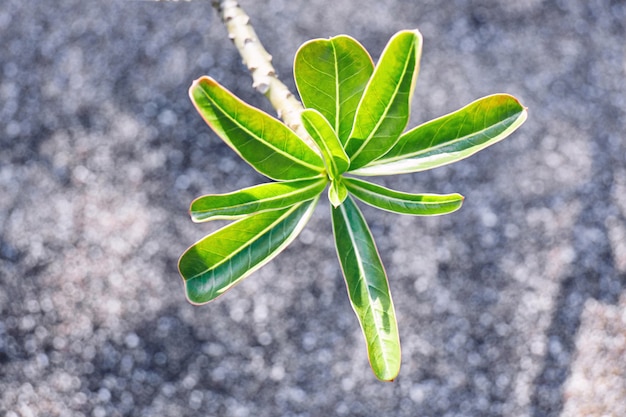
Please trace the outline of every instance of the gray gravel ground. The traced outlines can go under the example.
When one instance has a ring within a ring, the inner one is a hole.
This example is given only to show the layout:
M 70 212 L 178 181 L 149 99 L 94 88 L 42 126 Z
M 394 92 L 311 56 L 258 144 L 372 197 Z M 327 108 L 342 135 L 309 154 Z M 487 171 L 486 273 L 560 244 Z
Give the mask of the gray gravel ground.
M 292 87 L 291 62 L 298 45 L 311 38 L 350 33 L 378 56 L 388 38 L 397 30 L 418 27 L 426 38 L 412 124 L 439 116 L 484 95 L 499 92 L 515 93 L 529 108 L 529 120 L 514 136 L 467 161 L 426 173 L 385 178 L 384 185 L 412 192 L 460 192 L 467 197 L 462 211 L 436 219 L 404 217 L 364 208 L 389 274 L 403 342 L 403 366 L 394 383 L 379 383 L 369 369 L 358 324 L 350 308 L 333 247 L 327 201 L 322 202 L 306 231 L 285 253 L 214 303 L 198 308 L 187 304 L 176 268 L 177 258 L 187 246 L 217 226 L 192 224 L 187 215 L 188 202 L 202 193 L 230 191 L 263 181 L 206 127 L 189 102 L 186 91 L 193 79 L 209 73 L 248 102 L 272 111 L 250 88 L 251 80 L 208 2 L 160 3 L 137 1 L 1 0 L 0 19 L 0 416 L 332 416 L 625 416 L 626 380 L 626 91 L 625 2 L 616 0 L 539 1 L 473 0 L 404 2 L 397 0 L 326 1 L 242 0 L 285 81 Z

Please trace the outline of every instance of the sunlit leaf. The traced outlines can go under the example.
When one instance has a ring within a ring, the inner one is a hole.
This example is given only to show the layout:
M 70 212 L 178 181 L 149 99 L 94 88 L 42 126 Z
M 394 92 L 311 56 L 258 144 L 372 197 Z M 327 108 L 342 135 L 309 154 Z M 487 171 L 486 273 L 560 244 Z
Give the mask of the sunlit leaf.
M 382 380 L 393 380 L 399 372 L 401 359 L 400 344 L 394 308 L 385 272 L 370 231 L 360 211 L 352 199 L 348 197 L 338 208 L 332 208 L 333 227 L 338 255 L 346 283 L 351 304 L 360 322 L 366 342 L 370 364 L 376 376 Z
M 366 85 L 373 71 L 373 65 L 371 57 L 361 44 L 349 36 L 342 35 L 328 39 L 315 39 L 307 42 L 301 46 L 297 52 L 294 64 L 294 75 L 297 87 L 305 107 L 318 110 L 330 123 L 342 143 L 346 142 L 353 126 L 355 112 Z
M 350 193 L 364 202 L 374 207 L 388 211 L 403 214 L 426 216 L 445 214 L 450 213 L 459 209 L 463 202 L 463 196 L 456 194 L 441 195 L 437 194 L 413 194 L 396 191 L 378 185 L 354 178 L 344 178 L 343 182 Z
M 320 149 L 331 178 L 337 178 L 348 169 L 350 162 L 333 128 L 322 114 L 316 110 L 312 109 L 305 109 L 301 114 L 302 121 L 305 128 Z
M 344 184 L 343 185 L 343 180 L 338 179 L 332 181 L 329 188 L 328 194 L 329 200 L 334 207 L 341 205 L 348 195 L 348 191 Z
M 195 106 L 209 126 L 248 163 L 259 172 L 274 180 L 289 180 L 309 178 L 319 176 L 324 168 L 321 158 L 292 131 L 285 125 L 260 110 L 248 105 L 236 97 L 210 77 L 202 77 L 194 82 L 189 92 Z
M 255 186 L 239 190 L 231 193 L 206 195 L 199 197 L 192 202 L 190 209 L 190 214 L 194 222 L 200 222 L 221 219 L 231 220 L 240 218 L 247 215 L 269 210 L 281 209 L 317 197 L 324 189 L 328 181 L 323 177 L 317 179 L 270 183 Z
M 412 31 L 402 31 L 393 36 L 385 48 L 363 95 L 356 112 L 354 127 L 346 144 L 346 152 L 350 158 L 351 162 L 350 170 L 355 170 L 384 155 L 395 144 L 408 123 L 411 99 L 418 74 L 422 43 L 422 38 L 418 30 Z
M 405 133 L 391 150 L 381 158 L 362 168 L 351 172 L 358 175 L 390 175 L 417 172 L 449 164 L 463 159 L 505 138 L 518 128 L 527 118 L 527 110 L 515 97 L 505 94 L 498 94 L 482 98 L 457 111 L 421 125 Z
M 285 209 L 262 212 L 239 220 L 205 237 L 190 247 L 179 259 L 179 271 L 185 282 L 186 293 L 190 303 L 199 304 L 211 301 L 271 260 L 292 242 L 308 221 L 319 199 L 315 199 L 308 202 L 300 203 Z

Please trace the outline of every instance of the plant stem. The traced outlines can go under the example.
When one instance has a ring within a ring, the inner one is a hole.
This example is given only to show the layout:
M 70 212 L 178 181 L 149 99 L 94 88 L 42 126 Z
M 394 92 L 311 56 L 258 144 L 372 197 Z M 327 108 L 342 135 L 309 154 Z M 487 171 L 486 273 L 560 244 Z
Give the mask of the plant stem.
M 226 27 L 229 37 L 233 42 L 253 78 L 253 88 L 265 96 L 276 111 L 279 118 L 283 120 L 286 125 L 302 138 L 313 149 L 317 150 L 317 148 L 301 123 L 300 114 L 304 107 L 300 102 L 278 78 L 271 62 L 272 57 L 263 46 L 250 22 L 250 18 L 236 0 L 213 0 L 213 4 Z

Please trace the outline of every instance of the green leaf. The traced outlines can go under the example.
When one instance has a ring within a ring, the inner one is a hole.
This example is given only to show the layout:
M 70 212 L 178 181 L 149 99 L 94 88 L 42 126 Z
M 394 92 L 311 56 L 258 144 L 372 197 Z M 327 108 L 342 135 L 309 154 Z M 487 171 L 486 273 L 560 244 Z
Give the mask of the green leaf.
M 421 125 L 405 133 L 391 150 L 381 158 L 366 166 L 351 173 L 358 175 L 390 175 L 417 172 L 449 164 L 463 159 L 505 138 L 518 128 L 527 119 L 527 110 L 515 97 L 505 94 L 498 94 L 485 97 L 475 101 L 459 110 Z
M 240 218 L 247 215 L 269 210 L 274 210 L 289 207 L 295 204 L 315 198 L 323 191 L 328 181 L 325 177 L 317 179 L 270 183 L 255 186 L 225 194 L 215 194 L 201 196 L 193 201 L 190 208 L 191 217 L 194 222 L 202 222 L 212 220 L 231 220 Z
M 348 197 L 341 206 L 332 209 L 332 219 L 337 251 L 345 279 L 351 304 L 358 318 L 365 337 L 370 363 L 375 375 L 382 380 L 393 380 L 399 372 L 401 359 L 400 344 L 394 308 L 385 272 L 370 231 L 360 211 L 352 199 Z
M 321 158 L 293 132 L 278 120 L 240 100 L 210 77 L 202 77 L 194 82 L 189 91 L 190 96 L 196 108 L 210 127 L 251 166 L 263 175 L 276 180 L 289 180 L 310 178 L 319 176 L 324 168 Z
M 189 248 L 179 259 L 179 271 L 185 282 L 186 292 L 189 301 L 195 304 L 201 304 L 211 301 L 271 260 L 292 242 L 308 221 L 319 199 L 297 204 L 285 209 L 262 212 L 234 222 L 200 240 Z
M 366 85 L 373 71 L 373 62 L 368 53 L 359 42 L 348 36 L 342 35 L 328 39 L 317 39 L 307 42 L 300 47 L 296 54 L 294 65 L 294 77 L 301 98 L 305 107 L 318 110 L 331 124 L 342 144 L 346 142 L 353 126 L 355 112 Z
M 384 50 L 364 93 L 356 113 L 354 127 L 346 144 L 346 152 L 350 158 L 351 164 L 350 170 L 355 170 L 382 156 L 394 146 L 409 121 L 410 103 L 418 73 L 422 42 L 421 34 L 416 31 L 402 31 L 393 36 Z
M 403 214 L 426 216 L 445 214 L 458 210 L 462 205 L 464 197 L 459 194 L 437 195 L 439 194 L 410 194 L 389 189 L 378 185 L 354 178 L 344 178 L 343 182 L 350 193 L 367 204 L 388 211 Z
M 348 191 L 343 183 L 342 179 L 338 178 L 333 180 L 332 181 L 328 191 L 329 200 L 334 207 L 341 205 L 348 195 Z
M 302 121 L 305 128 L 320 149 L 331 178 L 337 178 L 348 169 L 350 162 L 335 132 L 330 124 L 324 116 L 316 110 L 312 109 L 305 109 L 301 114 Z

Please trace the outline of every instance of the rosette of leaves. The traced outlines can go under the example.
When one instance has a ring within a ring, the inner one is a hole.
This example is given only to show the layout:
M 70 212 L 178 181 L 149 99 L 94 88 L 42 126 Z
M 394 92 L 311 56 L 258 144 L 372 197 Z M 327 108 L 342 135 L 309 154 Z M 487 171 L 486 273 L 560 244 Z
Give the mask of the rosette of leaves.
M 417 30 L 400 31 L 391 38 L 375 67 L 367 51 L 353 38 L 344 36 L 308 41 L 298 50 L 294 65 L 295 81 L 305 108 L 301 115 L 302 122 L 318 149 L 314 149 L 278 120 L 240 100 L 213 79 L 206 76 L 195 81 L 190 89 L 190 97 L 205 121 L 226 143 L 257 171 L 274 181 L 225 194 L 204 195 L 193 201 L 190 208 L 191 219 L 196 222 L 224 219 L 234 221 L 193 244 L 179 259 L 179 268 L 190 303 L 202 304 L 213 300 L 279 254 L 304 228 L 324 190 L 328 190 L 336 249 L 350 300 L 364 334 L 369 360 L 374 373 L 380 380 L 392 380 L 398 375 L 401 360 L 398 328 L 386 273 L 370 231 L 355 200 L 388 211 L 409 215 L 428 216 L 449 213 L 460 208 L 464 198 L 459 194 L 413 194 L 389 189 L 356 177 L 411 173 L 439 167 L 465 158 L 505 138 L 523 123 L 527 115 L 526 110 L 515 97 L 505 94 L 491 95 L 475 101 L 459 110 L 406 131 L 412 96 L 420 64 L 422 37 Z

